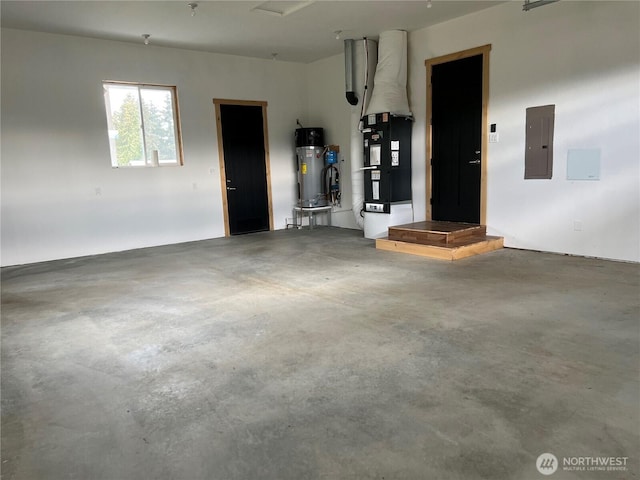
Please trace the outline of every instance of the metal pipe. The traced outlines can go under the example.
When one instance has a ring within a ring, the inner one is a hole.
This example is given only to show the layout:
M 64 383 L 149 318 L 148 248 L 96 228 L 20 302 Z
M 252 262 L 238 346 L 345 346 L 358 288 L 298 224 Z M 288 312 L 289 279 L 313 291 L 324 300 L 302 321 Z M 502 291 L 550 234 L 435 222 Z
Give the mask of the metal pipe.
M 350 105 L 357 105 L 358 99 L 354 88 L 355 80 L 354 57 L 354 40 L 350 39 L 344 40 L 345 58 L 345 76 L 346 98 Z

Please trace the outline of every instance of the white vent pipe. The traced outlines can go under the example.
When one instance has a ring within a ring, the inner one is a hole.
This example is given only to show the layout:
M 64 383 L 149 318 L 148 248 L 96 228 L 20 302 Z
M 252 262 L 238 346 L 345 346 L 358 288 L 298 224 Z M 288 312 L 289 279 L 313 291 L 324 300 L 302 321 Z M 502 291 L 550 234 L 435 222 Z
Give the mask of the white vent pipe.
M 354 77 L 353 90 L 347 90 L 347 97 L 351 107 L 351 120 L 350 127 L 351 133 L 350 152 L 351 168 L 352 208 L 356 223 L 360 229 L 364 229 L 364 220 L 362 215 L 364 198 L 363 147 L 363 139 L 361 131 L 361 120 L 368 105 L 373 84 L 373 79 L 377 61 L 377 42 L 365 38 L 357 41 L 352 40 L 349 48 L 345 40 L 345 67 L 351 56 L 351 69 L 345 68 L 347 89 L 350 84 L 349 75 Z M 356 103 L 352 103 L 355 99 Z

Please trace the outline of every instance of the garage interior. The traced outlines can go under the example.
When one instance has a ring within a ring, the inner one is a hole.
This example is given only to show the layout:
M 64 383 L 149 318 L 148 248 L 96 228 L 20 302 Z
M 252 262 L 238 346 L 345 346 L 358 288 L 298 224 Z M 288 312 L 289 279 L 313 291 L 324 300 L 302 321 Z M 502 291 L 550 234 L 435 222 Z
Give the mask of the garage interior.
M 477 2 L 434 0 L 392 2 L 2 2 L 1 311 L 1 479 L 542 479 L 637 478 L 640 473 L 640 170 L 640 3 L 623 1 Z M 479 48 L 486 52 L 488 116 L 483 119 L 482 228 L 505 248 L 451 261 L 377 249 L 356 206 L 355 158 L 363 139 L 352 124 L 362 111 L 345 100 L 345 38 L 376 37 L 388 30 L 407 32 L 407 92 L 412 118 L 410 202 L 400 205 L 414 223 L 432 220 L 429 101 L 425 62 Z M 176 86 L 183 163 L 126 168 L 111 165 L 103 92 L 104 81 Z M 217 106 L 226 102 L 260 106 L 264 115 L 270 217 L 264 231 L 237 235 L 229 231 L 228 185 Z M 297 181 L 295 131 L 301 125 L 324 128 L 325 145 L 336 145 L 342 200 L 330 205 L 331 221 L 291 228 Z M 533 179 L 525 169 L 527 108 L 555 105 L 553 170 Z M 596 174 L 588 179 L 581 163 L 586 161 Z M 541 463 L 542 454 L 553 454 L 555 464 Z

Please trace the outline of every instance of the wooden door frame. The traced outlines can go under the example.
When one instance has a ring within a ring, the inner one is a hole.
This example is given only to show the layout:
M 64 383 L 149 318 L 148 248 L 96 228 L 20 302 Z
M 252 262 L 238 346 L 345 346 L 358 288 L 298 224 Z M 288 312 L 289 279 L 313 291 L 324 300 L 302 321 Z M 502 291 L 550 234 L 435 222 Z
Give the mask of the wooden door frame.
M 480 224 L 486 225 L 487 191 L 488 123 L 489 81 L 489 59 L 491 48 L 491 43 L 483 46 L 425 60 L 427 85 L 426 106 L 426 206 L 426 220 L 432 220 L 432 168 L 431 164 L 432 154 L 432 84 L 431 80 L 433 66 L 478 55 L 482 55 L 482 114 L 481 137 L 481 173 L 480 204 Z
M 230 233 L 226 176 L 222 130 L 220 106 L 223 105 L 248 106 L 260 106 L 262 109 L 262 116 L 265 159 L 265 167 L 267 187 L 268 204 L 269 226 L 270 231 L 274 230 L 271 184 L 270 159 L 268 137 L 267 112 L 267 107 L 268 103 L 265 101 L 258 101 L 223 99 L 214 98 L 213 101 L 215 108 L 219 162 L 223 213 L 224 217 L 225 237 L 229 237 Z

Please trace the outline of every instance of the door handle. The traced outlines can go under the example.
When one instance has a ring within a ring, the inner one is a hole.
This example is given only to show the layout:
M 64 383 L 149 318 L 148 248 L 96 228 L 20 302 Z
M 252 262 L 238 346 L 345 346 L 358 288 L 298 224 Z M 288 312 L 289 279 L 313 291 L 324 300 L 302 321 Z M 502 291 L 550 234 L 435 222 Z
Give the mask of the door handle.
M 467 163 L 472 164 L 480 164 L 481 162 L 481 160 L 477 159 L 475 160 L 470 161 Z
M 227 191 L 235 191 L 236 189 L 236 187 L 226 187 Z

